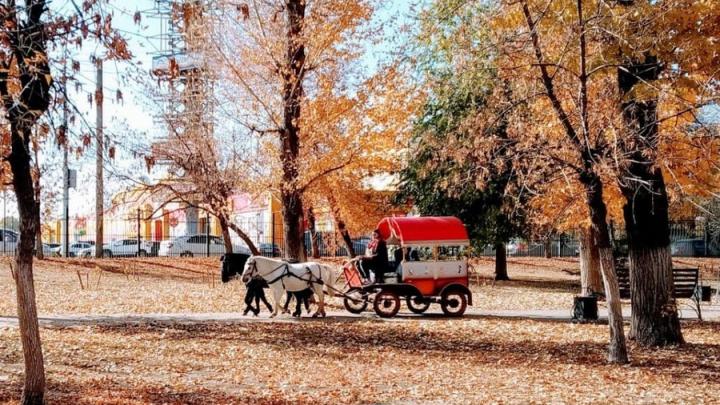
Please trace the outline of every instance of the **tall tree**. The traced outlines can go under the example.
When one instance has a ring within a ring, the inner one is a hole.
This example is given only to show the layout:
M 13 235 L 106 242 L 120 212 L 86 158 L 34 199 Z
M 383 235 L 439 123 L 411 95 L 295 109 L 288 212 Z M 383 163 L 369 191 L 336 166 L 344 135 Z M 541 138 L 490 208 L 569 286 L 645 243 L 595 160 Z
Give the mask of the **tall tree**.
M 9 132 L 10 153 L 7 157 L 12 172 L 12 183 L 16 196 L 20 218 L 20 236 L 15 263 L 15 275 L 19 328 L 25 364 L 25 378 L 21 400 L 22 404 L 40 404 L 44 402 L 45 383 L 44 364 L 38 324 L 33 275 L 33 249 L 39 223 L 39 207 L 33 182 L 31 145 L 34 135 L 34 128 L 38 121 L 48 110 L 52 102 L 51 89 L 53 84 L 48 46 L 57 41 L 73 41 L 77 44 L 82 44 L 82 40 L 91 34 L 110 47 L 110 57 L 128 57 L 124 39 L 115 34 L 110 22 L 97 8 L 99 4 L 89 4 L 85 11 L 96 16 L 92 21 L 92 26 L 79 15 L 65 16 L 55 15 L 51 23 L 45 23 L 48 18 L 48 5 L 45 0 L 28 0 L 23 4 L 18 4 L 13 0 L 6 0 L 0 7 L 0 18 L 3 22 L 0 32 L 0 96 Z
M 430 94 L 422 115 L 416 121 L 415 131 L 407 156 L 407 165 L 400 173 L 399 202 L 414 204 L 423 215 L 456 215 L 464 221 L 476 246 L 492 245 L 496 252 L 496 280 L 508 280 L 505 243 L 512 237 L 519 235 L 522 229 L 521 202 L 511 198 L 508 190 L 515 179 L 511 155 L 515 142 L 507 136 L 508 123 L 502 111 L 510 106 L 509 86 L 501 81 L 497 82 L 489 55 L 483 48 L 483 42 L 488 39 L 486 31 L 467 29 L 476 23 L 483 7 L 455 0 L 440 0 L 431 5 L 421 16 L 421 28 L 417 38 L 417 57 L 424 83 L 430 88 Z M 482 160 L 466 155 L 459 158 L 453 150 L 491 144 Z M 500 118 L 478 132 L 476 122 L 494 113 Z M 493 96 L 497 104 L 491 105 L 489 101 Z
M 478 16 L 478 24 L 493 28 L 486 34 L 493 46 L 486 52 L 497 70 L 498 81 L 508 83 L 513 99 L 509 103 L 511 107 L 522 105 L 527 107 L 501 109 L 472 120 L 477 134 L 481 134 L 494 126 L 500 117 L 508 120 L 508 139 L 513 140 L 512 164 L 521 185 L 516 194 L 531 191 L 542 183 L 555 183 L 571 177 L 582 185 L 585 201 L 598 246 L 609 311 L 610 335 L 609 358 L 610 362 L 627 363 L 627 356 L 618 289 L 607 222 L 607 208 L 604 197 L 603 170 L 598 161 L 606 147 L 601 129 L 596 123 L 600 117 L 592 108 L 590 95 L 596 92 L 600 86 L 590 86 L 588 80 L 588 57 L 596 52 L 596 47 L 588 48 L 587 20 L 581 3 L 526 0 L 494 3 Z M 498 142 L 478 142 L 473 149 L 466 147 L 452 153 L 460 160 L 477 159 L 490 163 Z M 558 60 L 570 65 L 568 74 L 558 67 Z
M 266 175 L 272 179 L 268 189 L 277 194 L 282 204 L 286 256 L 304 260 L 304 206 L 311 203 L 316 210 L 322 205 L 318 190 L 349 183 L 343 180 L 346 174 L 360 180 L 347 193 L 363 188 L 369 177 L 381 170 L 368 168 L 384 153 L 390 157 L 394 156 L 392 149 L 402 144 L 402 134 L 394 131 L 408 120 L 397 118 L 399 113 L 407 114 L 412 108 L 381 108 L 382 100 L 400 100 L 406 93 L 402 86 L 393 86 L 400 75 L 389 65 L 369 74 L 357 68 L 366 43 L 377 39 L 380 32 L 370 28 L 375 2 L 367 0 L 289 0 L 235 4 L 228 4 L 228 13 L 219 19 L 215 29 L 213 54 L 219 74 L 224 83 L 220 90 L 221 95 L 239 110 L 233 119 L 238 126 L 246 130 L 269 153 L 264 160 Z M 406 97 L 405 101 L 412 105 L 413 97 Z M 352 171 L 364 173 L 362 177 L 355 176 Z M 344 218 L 346 224 L 352 220 Z
M 678 174 L 713 156 L 717 149 L 714 140 L 688 137 L 687 127 L 698 108 L 717 99 L 716 87 L 711 84 L 718 64 L 717 55 L 706 50 L 705 38 L 716 36 L 718 8 L 715 2 L 666 1 L 524 0 L 502 2 L 492 18 L 496 43 L 501 45 L 503 70 L 515 77 L 514 92 L 536 100 L 531 110 L 543 136 L 528 144 L 574 171 L 586 191 L 586 200 L 600 253 L 603 275 L 614 276 L 604 268 L 613 266 L 608 236 L 606 192 L 609 178 L 623 192 L 625 203 L 626 228 L 632 239 L 631 265 L 633 306 L 632 334 L 640 344 L 650 346 L 678 343 L 682 341 L 675 302 L 672 296 L 671 262 L 668 251 L 667 212 L 668 200 L 663 172 L 669 173 L 681 189 L 684 179 Z M 563 132 L 568 145 L 553 144 L 552 132 Z M 536 73 L 528 77 L 520 73 L 525 67 Z M 547 122 L 547 110 L 555 115 L 552 123 Z M 605 284 L 608 297 L 616 295 Z M 618 321 L 613 315 L 611 325 Z

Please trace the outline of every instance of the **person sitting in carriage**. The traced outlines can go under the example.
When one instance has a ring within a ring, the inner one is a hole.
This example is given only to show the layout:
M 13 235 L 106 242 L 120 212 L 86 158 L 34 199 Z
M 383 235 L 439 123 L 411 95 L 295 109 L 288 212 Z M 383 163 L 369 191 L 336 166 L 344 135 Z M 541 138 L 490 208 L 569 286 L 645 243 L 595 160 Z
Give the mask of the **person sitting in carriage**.
M 368 254 L 359 258 L 361 269 L 366 272 L 365 277 L 369 279 L 370 272 L 372 271 L 375 276 L 375 283 L 384 283 L 384 274 L 388 269 L 389 265 L 387 244 L 381 235 L 379 229 L 373 230 L 373 239 L 368 245 Z

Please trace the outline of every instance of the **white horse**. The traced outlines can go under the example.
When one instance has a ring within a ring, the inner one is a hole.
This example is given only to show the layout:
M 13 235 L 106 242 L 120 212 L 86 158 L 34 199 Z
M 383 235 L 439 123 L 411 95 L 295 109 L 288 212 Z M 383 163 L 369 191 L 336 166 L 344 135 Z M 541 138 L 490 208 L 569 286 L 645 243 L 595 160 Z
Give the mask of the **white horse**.
M 285 291 L 292 292 L 300 291 L 311 288 L 318 297 L 319 304 L 316 312 L 313 317 L 326 315 L 324 307 L 324 293 L 323 286 L 327 285 L 330 295 L 334 289 L 335 275 L 330 266 L 314 262 L 297 263 L 291 264 L 281 260 L 267 258 L 262 256 L 252 256 L 246 261 L 242 276 L 242 282 L 247 283 L 254 277 L 261 277 L 267 282 L 274 296 L 275 306 L 271 317 L 275 317 L 279 310 L 279 303 Z

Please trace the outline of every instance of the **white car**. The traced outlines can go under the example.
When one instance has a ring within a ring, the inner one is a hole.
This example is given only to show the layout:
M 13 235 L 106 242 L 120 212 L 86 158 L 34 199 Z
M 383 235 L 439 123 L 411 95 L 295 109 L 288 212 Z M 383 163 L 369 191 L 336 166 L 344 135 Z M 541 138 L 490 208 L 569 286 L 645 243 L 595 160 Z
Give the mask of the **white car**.
M 171 240 L 161 242 L 158 254 L 160 256 L 179 256 L 183 257 L 202 256 L 206 256 L 208 252 L 208 236 L 203 234 L 201 235 L 190 235 L 177 237 Z M 215 236 L 209 236 L 209 252 L 211 256 L 218 256 L 225 254 L 225 246 L 222 238 Z M 238 253 L 250 254 L 249 248 L 241 246 L 233 245 L 233 252 Z
M 144 241 L 140 241 L 140 248 L 138 251 L 138 243 L 137 239 L 132 239 L 124 239 L 116 240 L 110 243 L 103 245 L 103 257 L 109 258 L 112 257 L 132 257 L 139 256 L 144 257 L 150 255 L 152 248 L 151 243 Z M 78 253 L 78 257 L 95 257 L 95 246 L 92 246 L 87 249 L 85 249 Z
M 92 244 L 85 242 L 76 242 L 69 244 L 68 251 L 69 252 L 68 257 L 77 257 L 81 251 L 83 251 L 92 248 L 93 246 Z M 61 244 L 61 246 L 54 248 L 52 251 L 54 256 L 64 256 L 64 248 Z

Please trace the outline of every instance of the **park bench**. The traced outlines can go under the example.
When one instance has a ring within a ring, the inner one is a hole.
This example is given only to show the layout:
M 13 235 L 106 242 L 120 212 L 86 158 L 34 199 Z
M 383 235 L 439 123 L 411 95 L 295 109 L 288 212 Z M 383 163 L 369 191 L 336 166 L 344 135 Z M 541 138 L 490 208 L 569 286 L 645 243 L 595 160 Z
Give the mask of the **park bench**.
M 673 297 L 677 299 L 689 299 L 693 303 L 689 306 L 696 312 L 698 319 L 702 320 L 700 305 L 701 297 L 699 282 L 699 268 L 673 268 L 673 282 L 674 292 Z M 621 299 L 630 299 L 630 285 L 629 268 L 626 266 L 618 266 L 616 269 Z

